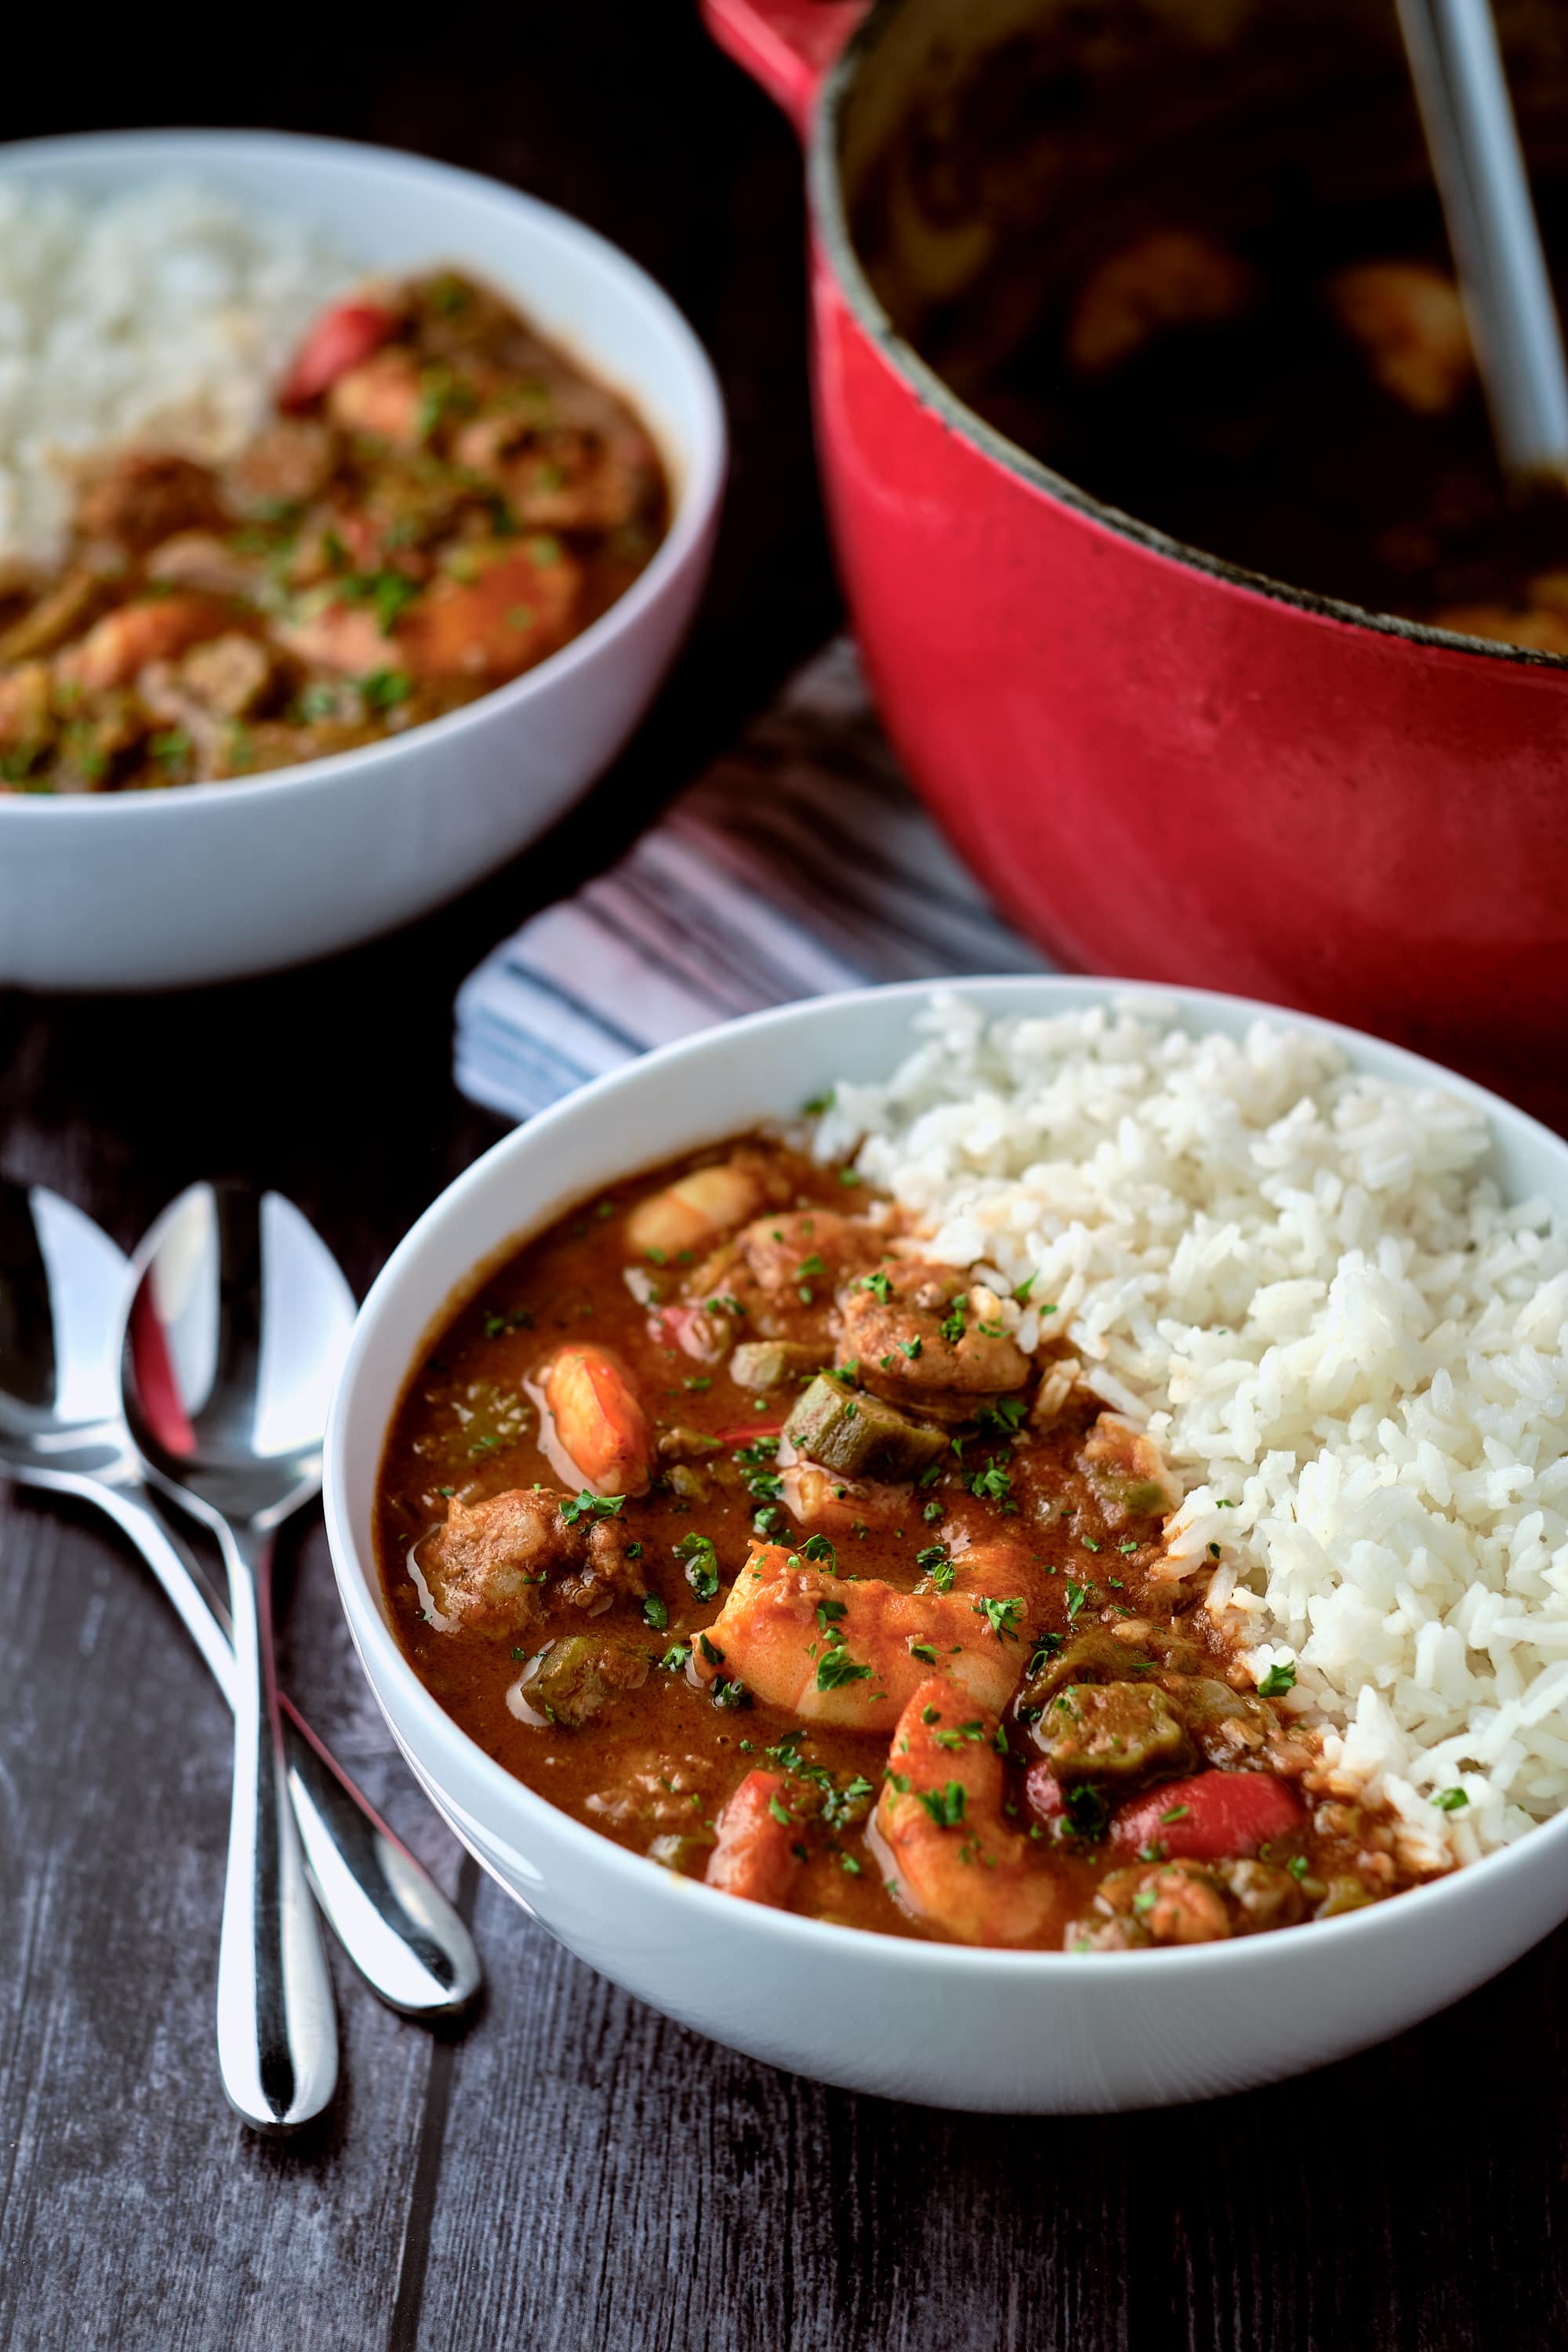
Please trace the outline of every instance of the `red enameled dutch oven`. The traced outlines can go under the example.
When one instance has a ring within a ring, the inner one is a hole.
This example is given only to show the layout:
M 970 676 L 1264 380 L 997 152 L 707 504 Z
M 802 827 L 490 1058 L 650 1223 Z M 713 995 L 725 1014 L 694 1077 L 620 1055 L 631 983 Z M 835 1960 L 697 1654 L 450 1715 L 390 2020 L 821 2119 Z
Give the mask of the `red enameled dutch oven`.
M 899 110 L 890 79 L 908 68 L 910 1 L 703 0 L 710 31 L 786 109 L 808 149 L 818 449 L 844 583 L 874 694 L 909 773 L 958 847 L 1009 915 L 1068 966 L 1213 987 L 1307 1008 L 1417 1045 L 1550 1108 L 1549 1087 L 1568 1029 L 1568 663 L 1375 614 L 1265 580 L 1172 541 L 1079 490 L 980 420 L 898 334 L 868 284 L 847 233 L 840 161 L 847 131 L 862 140 Z M 965 22 L 966 0 L 947 0 L 952 27 Z

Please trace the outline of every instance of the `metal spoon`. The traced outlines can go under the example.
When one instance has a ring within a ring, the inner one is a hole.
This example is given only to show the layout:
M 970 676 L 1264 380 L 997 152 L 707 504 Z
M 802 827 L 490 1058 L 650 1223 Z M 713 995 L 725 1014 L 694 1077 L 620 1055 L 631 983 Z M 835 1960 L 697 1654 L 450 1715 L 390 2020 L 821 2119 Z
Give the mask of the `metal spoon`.
M 116 1358 L 131 1264 L 93 1221 L 57 1193 L 0 1181 L 0 1472 L 25 1486 L 73 1495 L 103 1509 L 135 1544 L 177 1612 L 226 1697 L 233 1704 L 234 1666 L 226 1612 L 196 1560 L 176 1541 L 153 1507 L 120 1411 Z M 351 1959 L 380 1998 L 405 2014 L 433 2019 L 456 2014 L 473 1998 L 482 1979 L 478 1956 L 466 1926 L 424 1868 L 393 1834 L 284 1696 L 283 1710 L 290 1794 L 316 1897 Z
M 1489 0 L 1398 0 L 1398 14 L 1501 464 L 1515 478 L 1568 477 L 1568 381 L 1561 330 Z
M 217 2036 L 221 2076 L 232 2105 L 256 2128 L 289 2131 L 322 2111 L 336 2087 L 337 2042 L 331 1984 L 288 1791 L 272 1641 L 269 1563 L 277 1527 L 319 1490 L 328 1402 L 353 1318 L 353 1301 L 336 1263 L 300 1212 L 279 1195 L 237 1181 L 195 1184 L 164 1212 L 138 1250 L 121 1361 L 121 1402 L 132 1441 L 149 1476 L 213 1529 L 227 1570 L 235 1666 L 235 1774 L 218 1975 Z

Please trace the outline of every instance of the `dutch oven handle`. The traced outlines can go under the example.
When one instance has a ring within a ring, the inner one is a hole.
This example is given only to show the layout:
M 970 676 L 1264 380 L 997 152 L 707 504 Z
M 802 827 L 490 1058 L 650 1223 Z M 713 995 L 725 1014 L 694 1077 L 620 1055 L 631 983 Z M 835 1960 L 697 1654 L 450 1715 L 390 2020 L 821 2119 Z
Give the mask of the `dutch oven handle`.
M 701 15 L 714 40 L 769 93 L 805 139 L 815 98 L 826 76 L 869 5 L 869 0 L 701 0 Z

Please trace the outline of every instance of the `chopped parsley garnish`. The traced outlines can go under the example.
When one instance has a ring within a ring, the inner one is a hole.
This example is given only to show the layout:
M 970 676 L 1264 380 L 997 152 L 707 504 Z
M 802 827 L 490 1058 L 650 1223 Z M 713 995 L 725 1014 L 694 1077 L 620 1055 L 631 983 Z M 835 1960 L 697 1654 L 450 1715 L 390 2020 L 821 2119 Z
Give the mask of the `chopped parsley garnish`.
M 609 1519 L 621 1515 L 626 1498 L 624 1495 L 609 1496 L 596 1495 L 585 1487 L 574 1497 L 564 1499 L 560 1506 L 560 1516 L 566 1524 L 572 1525 L 583 1518 Z
M 840 1646 L 827 1648 L 818 1661 L 816 1678 L 816 1688 L 826 1693 L 853 1682 L 870 1678 L 873 1670 L 869 1664 L 855 1661 L 846 1647 Z
M 916 1334 L 914 1338 L 899 1342 L 901 1352 L 911 1361 L 918 1360 L 921 1352 L 923 1343 L 920 1336 Z
M 775 1790 L 769 1795 L 768 1811 L 773 1820 L 784 1826 L 793 1826 L 794 1817 Z
M 1012 1485 L 1011 1475 L 1000 1456 L 993 1456 L 984 1468 L 969 1473 L 965 1481 L 972 1494 L 982 1499 L 993 1501 L 1010 1507 Z
M 672 1672 L 683 1672 L 691 1658 L 691 1643 L 679 1641 L 670 1646 L 658 1662 L 660 1668 Z
M 939 1543 L 922 1549 L 916 1556 L 916 1566 L 929 1574 L 934 1590 L 941 1594 L 952 1591 L 956 1567 L 951 1559 L 946 1544 Z
M 1160 1818 L 1162 1825 L 1169 1824 L 1189 1817 L 1191 1807 L 1184 1803 L 1171 1808 L 1163 1812 Z
M 942 1338 L 953 1346 L 960 1344 L 965 1336 L 966 1321 L 966 1295 L 960 1292 L 950 1302 L 950 1312 L 939 1326 Z
M 1017 1642 L 1019 1638 L 1017 1627 L 1025 1607 L 1025 1600 L 1021 1596 L 1014 1599 L 978 1598 L 973 1604 L 975 1613 L 984 1615 L 991 1632 L 1001 1642 Z
M 915 1792 L 918 1801 L 939 1828 L 957 1827 L 963 1822 L 966 1804 L 966 1790 L 962 1783 L 950 1780 L 942 1789 Z
M 650 1594 L 645 1597 L 643 1603 L 643 1615 L 646 1623 L 655 1630 L 667 1630 L 668 1622 L 668 1612 L 666 1603 L 658 1596 Z
M 487 1310 L 483 1319 L 483 1334 L 488 1339 L 496 1339 L 513 1331 L 533 1329 L 535 1322 L 534 1315 L 525 1310 L 515 1309 L 508 1311 Z
M 1110 1809 L 1098 1783 L 1083 1781 L 1064 1791 L 1065 1817 L 1070 1825 L 1069 1833 L 1087 1842 L 1097 1842 L 1102 1837 L 1110 1820 Z
M 1469 1801 L 1468 1793 L 1463 1788 L 1455 1786 L 1436 1793 L 1432 1797 L 1431 1803 L 1438 1809 L 1447 1811 L 1453 1811 L 1467 1807 Z
M 381 711 L 392 709 L 408 699 L 413 690 L 412 680 L 406 673 L 394 668 L 383 668 L 368 674 L 358 680 L 361 696 L 368 710 Z
M 739 1679 L 720 1679 L 715 1680 L 710 1687 L 709 1696 L 712 1706 L 721 1709 L 735 1709 L 749 1708 L 752 1704 L 752 1695 Z
M 1026 1418 L 1026 1408 L 1021 1400 L 1015 1398 L 1000 1398 L 993 1404 L 983 1405 L 975 1414 L 977 1427 L 984 1433 L 1005 1438 L 1016 1433 Z
M 401 571 L 386 568 L 373 572 L 350 574 L 339 583 L 338 594 L 351 601 L 371 605 L 378 625 L 384 634 L 391 630 L 409 605 L 421 595 L 421 584 Z
M 820 1533 L 812 1533 L 801 1546 L 802 1557 L 820 1565 L 832 1574 L 837 1574 L 837 1549 L 828 1538 Z M 823 1607 L 830 1609 L 835 1615 L 843 1615 L 844 1603 L 823 1603 Z
M 819 1118 L 833 1107 L 836 1097 L 836 1090 L 830 1087 L 826 1091 L 808 1099 L 804 1106 L 805 1115 Z
M 1065 1588 L 1067 1598 L 1068 1622 L 1073 1622 L 1079 1612 L 1091 1596 L 1093 1588 L 1068 1579 Z
M 1274 1661 L 1258 1685 L 1259 1696 L 1272 1697 L 1281 1696 L 1295 1687 L 1297 1671 L 1295 1662 L 1289 1659 Z
M 934 1666 L 937 1662 L 937 1653 L 935 1647 L 929 1643 L 910 1643 L 910 1654 L 923 1662 Z
M 676 1555 L 684 1560 L 686 1580 L 698 1600 L 705 1601 L 712 1600 L 718 1592 L 720 1578 L 716 1551 L 710 1538 L 693 1530 L 678 1539 L 673 1547 Z
M 935 1743 L 950 1752 L 959 1750 L 966 1740 L 972 1743 L 980 1741 L 984 1737 L 984 1726 L 977 1718 L 954 1728 L 938 1729 L 931 1734 Z
M 1032 1677 L 1040 1672 L 1061 1650 L 1063 1637 L 1053 1632 L 1047 1632 L 1037 1637 L 1027 1664 L 1026 1676 Z
M 819 1629 L 826 1633 L 847 1613 L 847 1604 L 840 1601 L 825 1599 L 818 1602 L 815 1612 Z
M 888 1305 L 891 1293 L 890 1278 L 884 1271 L 878 1270 L 860 1278 L 858 1287 L 872 1294 L 881 1305 Z

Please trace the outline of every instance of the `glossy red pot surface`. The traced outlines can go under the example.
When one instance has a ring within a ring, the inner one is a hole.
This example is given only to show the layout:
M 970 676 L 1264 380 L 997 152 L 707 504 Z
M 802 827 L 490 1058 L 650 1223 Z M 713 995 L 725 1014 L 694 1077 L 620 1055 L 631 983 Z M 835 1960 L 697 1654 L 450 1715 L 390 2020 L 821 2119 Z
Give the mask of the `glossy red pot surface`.
M 908 774 L 1005 911 L 1068 966 L 1203 985 L 1304 1007 L 1409 1042 L 1543 1102 L 1568 1031 L 1568 662 L 1493 647 L 1257 582 L 1105 509 L 1014 446 L 955 398 L 894 331 L 863 276 L 845 227 L 838 163 L 841 117 L 859 78 L 878 73 L 890 4 L 837 56 L 864 12 L 855 0 L 704 0 L 710 30 L 790 111 L 809 150 L 818 447 L 844 583 L 873 690 Z

